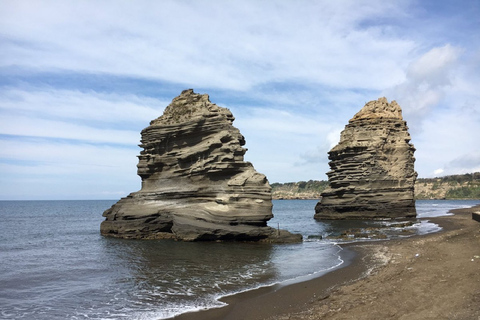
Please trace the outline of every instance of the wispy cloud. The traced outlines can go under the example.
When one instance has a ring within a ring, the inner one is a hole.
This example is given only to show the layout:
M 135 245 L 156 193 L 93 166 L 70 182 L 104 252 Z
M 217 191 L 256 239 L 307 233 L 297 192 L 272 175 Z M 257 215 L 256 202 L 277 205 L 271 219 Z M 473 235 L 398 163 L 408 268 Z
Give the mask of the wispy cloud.
M 0 179 L 0 188 L 3 199 L 25 199 L 27 194 L 30 199 L 38 199 L 51 198 L 54 193 L 58 199 L 105 199 L 105 192 L 116 193 L 122 193 L 121 196 L 126 196 L 129 192 L 136 191 L 140 185 L 140 179 L 136 174 L 136 167 L 138 150 L 134 148 L 121 148 L 117 146 L 99 145 L 92 145 L 84 143 L 77 143 L 73 144 L 66 141 L 58 141 L 35 138 L 25 139 L 1 140 L 0 171 L 2 175 Z
M 7 88 L 0 90 L 0 111 L 2 115 L 0 119 L 0 134 L 20 136 L 57 138 L 93 142 L 111 143 L 133 145 L 139 141 L 139 132 L 151 120 L 160 115 L 167 102 L 146 97 L 142 98 L 133 95 L 111 94 L 101 94 L 94 92 L 85 92 L 62 90 L 34 88 L 27 90 Z
M 85 72 L 117 74 L 159 79 L 186 84 L 237 90 L 245 90 L 269 81 L 291 79 L 301 82 L 325 83 L 337 87 L 380 88 L 386 85 L 392 85 L 402 80 L 403 72 L 399 60 L 405 59 L 415 44 L 411 40 L 390 36 L 381 25 L 361 26 L 366 17 L 396 14 L 402 9 L 382 1 L 345 1 L 341 3 L 300 1 L 295 3 L 284 1 L 274 3 L 253 1 L 216 1 L 108 2 L 86 1 L 73 4 L 41 1 L 27 3 L 9 2 L 3 5 L 0 28 L 7 31 L 3 45 L 4 57 L 2 65 L 17 65 L 36 70 L 73 70 Z
M 457 62 L 462 51 L 447 44 L 445 46 L 433 48 L 410 63 L 407 69 L 406 78 L 404 82 L 387 90 L 387 95 L 396 96 L 403 109 L 405 117 L 408 118 L 410 123 L 415 131 L 422 127 L 421 123 L 442 101 L 445 97 L 447 91 L 453 84 L 454 73 L 458 67 Z
M 478 171 L 480 162 L 475 162 L 478 158 L 480 148 L 477 137 L 480 136 L 480 112 L 479 114 L 480 106 L 477 102 L 473 109 L 464 109 L 455 104 L 450 105 L 448 108 L 443 108 L 432 114 L 429 118 L 424 120 L 423 130 L 422 134 L 417 137 L 415 144 L 417 149 L 416 153 L 417 163 L 416 161 L 417 170 L 423 172 L 423 176 L 434 176 L 436 169 L 442 169 L 445 175 L 450 174 L 470 172 Z
M 471 83 L 478 83 L 479 78 L 475 71 L 479 65 L 468 58 L 469 51 L 465 47 L 459 48 L 448 44 L 440 47 L 434 47 L 411 62 L 406 71 L 406 80 L 402 83 L 385 91 L 387 95 L 396 97 L 403 109 L 405 118 L 408 122 L 413 140 L 417 149 L 416 154 L 417 161 L 416 166 L 422 177 L 431 177 L 440 173 L 445 175 L 458 173 L 473 172 L 477 170 L 479 163 L 470 162 L 470 166 L 458 167 L 452 166 L 452 160 L 458 157 L 469 158 L 480 151 L 480 146 L 476 141 L 476 137 L 480 135 L 480 106 L 478 102 L 480 98 L 480 93 L 471 87 Z
M 66 90 L 49 87 L 39 87 L 15 88 L 7 87 L 0 90 L 0 111 L 7 111 L 12 114 L 25 115 L 37 117 L 63 119 L 63 120 L 88 121 L 117 124 L 122 123 L 134 124 L 154 118 L 158 116 L 169 101 L 146 97 L 140 97 L 135 95 L 118 93 L 100 93 L 90 90 L 84 92 L 77 90 Z

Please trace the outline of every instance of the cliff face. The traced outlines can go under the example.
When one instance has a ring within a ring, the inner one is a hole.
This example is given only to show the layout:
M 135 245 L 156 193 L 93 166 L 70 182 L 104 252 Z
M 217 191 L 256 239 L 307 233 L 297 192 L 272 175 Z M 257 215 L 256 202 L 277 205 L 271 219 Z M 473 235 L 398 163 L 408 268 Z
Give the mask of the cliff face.
M 480 172 L 472 173 L 459 175 L 455 175 L 433 178 L 423 178 L 417 179 L 415 187 L 416 199 L 480 199 Z
M 283 183 L 275 183 L 271 184 L 272 188 L 272 197 L 275 201 L 275 199 L 319 199 L 321 193 L 328 185 L 328 181 L 322 181 L 310 180 L 308 181 L 293 182 Z
M 245 140 L 237 128 L 232 125 L 234 118 L 231 112 L 210 102 L 208 95 L 197 94 L 190 90 L 184 90 L 165 110 L 162 116 L 152 121 L 143 131 L 140 147 L 144 148 L 139 154 L 138 174 L 142 179 L 142 187 L 140 191 L 132 193 L 119 201 L 103 214 L 106 219 L 101 225 L 102 235 L 126 238 L 170 238 L 189 241 L 202 240 L 261 240 L 275 242 L 301 240 L 301 236 L 295 236 L 267 227 L 267 221 L 272 218 L 271 188 L 265 176 L 255 171 L 251 163 L 243 161 Z
M 414 169 L 414 146 L 410 143 L 411 139 L 399 105 L 394 100 L 390 104 L 385 98 L 381 98 L 376 101 L 369 102 L 349 121 L 342 133 L 339 144 L 329 151 L 330 166 L 331 170 L 327 173 L 329 180 L 329 186 L 322 194 L 322 198 L 315 208 L 315 219 L 358 219 L 416 217 L 414 194 L 414 186 L 417 175 Z

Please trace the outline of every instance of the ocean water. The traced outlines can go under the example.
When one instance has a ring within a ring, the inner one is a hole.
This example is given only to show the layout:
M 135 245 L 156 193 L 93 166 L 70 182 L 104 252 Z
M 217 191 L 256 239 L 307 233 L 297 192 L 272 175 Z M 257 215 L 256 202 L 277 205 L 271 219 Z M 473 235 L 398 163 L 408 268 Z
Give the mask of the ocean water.
M 275 245 L 252 243 L 190 243 L 155 240 L 125 240 L 102 237 L 99 233 L 102 212 L 113 204 L 113 201 L 0 201 L 0 319 L 159 319 L 171 317 L 184 312 L 223 306 L 218 299 L 224 296 L 263 286 L 302 279 L 307 276 L 323 274 L 342 264 L 338 240 L 327 240 L 326 236 L 334 234 L 346 225 L 315 221 L 313 217 L 316 200 L 274 200 L 274 217 L 268 225 L 303 234 L 305 241 L 301 244 Z M 439 231 L 438 225 L 428 222 L 428 218 L 446 214 L 450 209 L 468 207 L 479 203 L 480 201 L 416 201 L 419 218 L 413 226 L 408 227 L 418 234 Z M 388 235 L 395 238 L 396 232 L 392 231 Z

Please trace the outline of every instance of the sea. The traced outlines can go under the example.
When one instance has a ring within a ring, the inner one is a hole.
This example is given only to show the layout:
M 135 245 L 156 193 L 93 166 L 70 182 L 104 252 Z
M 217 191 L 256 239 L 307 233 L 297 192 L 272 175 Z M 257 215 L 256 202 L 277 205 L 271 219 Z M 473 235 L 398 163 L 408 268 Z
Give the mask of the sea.
M 103 211 L 114 204 L 115 200 L 89 201 L 0 201 L 0 319 L 166 319 L 182 313 L 224 306 L 222 297 L 264 286 L 301 281 L 308 277 L 319 276 L 343 265 L 341 241 L 359 241 L 354 239 L 340 240 L 332 237 L 348 226 L 335 223 L 314 221 L 313 217 L 316 200 L 273 200 L 274 217 L 268 225 L 304 235 L 304 243 L 280 245 L 232 242 L 179 242 L 168 240 L 128 240 L 102 237 L 99 232 Z M 430 222 L 428 218 L 446 215 L 450 209 L 470 207 L 479 204 L 480 200 L 426 200 L 417 202 L 418 219 L 410 226 L 385 228 L 389 238 L 401 237 L 407 234 L 422 234 L 440 231 L 440 226 Z M 388 222 L 375 222 L 389 226 Z

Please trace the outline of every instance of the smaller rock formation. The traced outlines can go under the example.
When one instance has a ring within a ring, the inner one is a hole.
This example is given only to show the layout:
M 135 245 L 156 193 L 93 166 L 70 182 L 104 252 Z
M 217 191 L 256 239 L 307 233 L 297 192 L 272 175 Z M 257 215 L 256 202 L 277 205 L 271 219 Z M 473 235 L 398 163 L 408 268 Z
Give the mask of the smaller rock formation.
M 301 241 L 301 235 L 293 235 L 286 231 L 278 230 L 267 226 L 267 221 L 272 218 L 271 188 L 266 177 L 255 170 L 252 164 L 243 160 L 245 139 L 232 124 L 234 118 L 231 112 L 210 102 L 208 95 L 195 94 L 192 89 L 184 91 L 167 106 L 162 116 L 152 121 L 148 127 L 142 130 L 141 151 L 139 156 L 138 173 L 142 180 L 142 189 L 120 200 L 102 214 L 106 218 L 101 225 L 101 233 L 106 236 L 126 238 L 168 238 L 187 241 L 212 240 L 231 240 L 277 242 L 294 242 Z
M 329 180 L 329 186 L 321 195 L 322 199 L 316 206 L 314 219 L 362 219 L 416 217 L 414 194 L 414 186 L 417 175 L 414 169 L 414 147 L 410 142 L 410 137 L 406 123 L 403 119 L 400 106 L 394 101 L 389 104 L 386 98 L 381 98 L 376 101 L 369 102 L 351 119 L 342 132 L 339 144 L 329 151 L 329 163 L 331 170 L 327 173 Z

